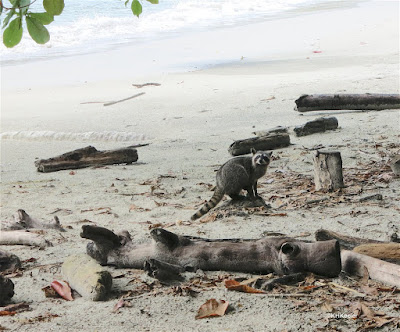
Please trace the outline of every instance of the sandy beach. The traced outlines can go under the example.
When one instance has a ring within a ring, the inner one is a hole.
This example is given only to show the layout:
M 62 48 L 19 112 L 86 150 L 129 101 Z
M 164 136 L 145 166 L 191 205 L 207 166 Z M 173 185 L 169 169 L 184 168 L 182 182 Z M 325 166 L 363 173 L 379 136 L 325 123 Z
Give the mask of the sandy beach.
M 400 181 L 387 168 L 390 156 L 400 153 L 400 110 L 369 111 L 333 111 L 301 113 L 294 111 L 295 100 L 303 94 L 358 93 L 399 93 L 399 4 L 395 1 L 352 1 L 305 13 L 295 12 L 278 19 L 208 32 L 199 32 L 143 45 L 121 47 L 113 51 L 3 66 L 1 72 L 1 222 L 12 221 L 16 210 L 23 209 L 33 217 L 50 221 L 56 214 L 67 232 L 45 231 L 44 237 L 54 244 L 42 250 L 25 246 L 1 246 L 24 260 L 23 275 L 11 278 L 15 285 L 14 303 L 27 302 L 32 310 L 0 319 L 0 328 L 12 331 L 249 331 L 310 331 L 339 329 L 353 332 L 363 324 L 362 319 L 331 319 L 321 308 L 320 299 L 306 298 L 317 309 L 300 311 L 294 299 L 281 298 L 227 291 L 222 282 L 203 290 L 195 297 L 174 295 L 167 285 L 132 297 L 131 306 L 112 312 L 119 296 L 153 280 L 140 270 L 108 268 L 114 278 L 113 294 L 107 302 L 91 302 L 78 297 L 74 302 L 45 298 L 42 289 L 61 276 L 59 266 L 68 255 L 84 253 L 88 241 L 79 236 L 82 225 L 90 223 L 116 231 L 129 230 L 134 240 L 149 240 L 149 227 L 159 224 L 174 233 L 211 238 L 259 238 L 270 231 L 314 241 L 314 231 L 323 228 L 349 235 L 386 241 L 389 233 L 400 232 Z M 217 168 L 231 157 L 227 147 L 236 140 L 253 137 L 253 132 L 280 126 L 292 127 L 324 115 L 334 115 L 340 124 L 337 130 L 301 137 L 291 134 L 291 146 L 273 151 L 274 158 L 265 177 L 261 179 L 259 193 L 272 206 L 271 217 L 249 214 L 226 217 L 207 222 L 189 222 L 190 217 L 203 202 L 211 197 Z M 138 149 L 138 163 L 49 173 L 38 173 L 33 163 L 38 159 L 47 158 L 90 145 L 101 151 L 148 143 Z M 349 201 L 341 201 L 334 195 L 326 203 L 305 206 L 303 200 L 325 197 L 324 193 L 302 191 L 307 183 L 312 187 L 314 146 L 319 145 L 341 151 L 346 190 L 357 194 Z M 232 309 L 223 317 L 195 320 L 198 308 L 210 298 L 228 300 Z M 381 169 L 383 171 L 365 182 L 353 180 L 357 169 Z M 204 271 L 205 276 L 215 280 L 220 276 L 251 278 L 255 275 Z M 391 317 L 399 317 L 399 305 L 373 306 Z M 384 200 L 359 203 L 356 198 L 375 193 L 381 194 Z M 103 103 L 124 99 L 141 92 L 145 95 L 109 106 Z M 342 313 L 351 314 L 347 306 L 337 309 Z M 131 84 L 159 83 L 139 88 Z M 357 301 L 348 294 L 346 301 Z M 382 330 L 394 330 L 391 324 Z

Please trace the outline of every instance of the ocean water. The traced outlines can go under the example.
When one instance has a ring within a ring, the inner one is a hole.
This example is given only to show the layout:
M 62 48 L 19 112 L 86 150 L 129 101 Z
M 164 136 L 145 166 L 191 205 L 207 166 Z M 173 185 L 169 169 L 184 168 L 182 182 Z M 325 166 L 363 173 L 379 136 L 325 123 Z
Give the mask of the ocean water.
M 50 41 L 44 45 L 38 45 L 31 40 L 26 29 L 21 43 L 13 48 L 8 50 L 1 42 L 0 49 L 0 61 L 2 66 L 56 57 L 90 53 L 115 48 L 121 45 L 140 43 L 145 43 L 151 40 L 167 38 L 175 35 L 224 27 L 248 24 L 277 17 L 300 10 L 305 11 L 321 6 L 344 1 L 342 0 L 159 0 L 159 4 L 154 5 L 146 1 L 142 0 L 143 12 L 139 19 L 131 13 L 130 6 L 126 7 L 123 0 L 65 0 L 64 12 L 56 18 L 54 22 L 47 26 L 51 36 Z M 42 1 L 33 2 L 32 9 L 42 11 Z M 9 1 L 3 1 L 5 7 L 9 6 Z

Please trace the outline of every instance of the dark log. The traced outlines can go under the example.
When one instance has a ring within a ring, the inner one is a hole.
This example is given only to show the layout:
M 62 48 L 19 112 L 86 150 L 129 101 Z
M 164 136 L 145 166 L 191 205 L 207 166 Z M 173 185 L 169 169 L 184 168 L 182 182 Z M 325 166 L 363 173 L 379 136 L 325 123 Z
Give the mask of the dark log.
M 82 227 L 81 237 L 96 241 L 88 244 L 87 249 L 88 254 L 104 265 L 113 265 L 118 267 L 143 268 L 145 262 L 153 259 L 165 263 L 179 266 L 186 271 L 194 271 L 198 269 L 266 273 L 274 272 L 281 275 L 302 272 L 309 272 L 330 277 L 336 277 L 341 270 L 340 249 L 338 242 L 334 240 L 321 242 L 308 243 L 289 238 L 266 238 L 250 240 L 212 240 L 182 236 L 160 229 L 153 229 L 150 233 L 153 239 L 151 243 L 134 244 L 127 231 L 119 236 L 108 230 L 94 226 L 86 225 Z M 98 235 L 103 233 L 103 237 Z M 116 237 L 120 241 L 115 241 Z
M 295 101 L 296 104 L 295 109 L 299 112 L 306 112 L 320 110 L 372 110 L 395 109 L 400 109 L 400 94 L 316 94 L 314 95 L 303 95 Z
M 52 172 L 61 170 L 76 169 L 94 166 L 99 166 L 115 164 L 130 164 L 138 160 L 138 154 L 136 149 L 129 147 L 115 150 L 103 151 L 99 151 L 95 148 L 90 146 L 72 151 L 53 158 L 39 160 L 35 162 L 38 172 Z
M 252 133 L 259 137 L 266 136 L 273 134 L 286 133 L 288 132 L 288 127 L 278 126 L 273 128 L 261 131 L 256 131 Z
M 4 304 L 8 302 L 14 295 L 14 285 L 12 281 L 8 278 L 4 277 L 5 276 L 0 275 L 0 304 Z
M 360 245 L 364 244 L 379 243 L 384 243 L 381 241 L 350 236 L 323 229 L 320 229 L 316 231 L 315 235 L 315 239 L 318 241 L 337 240 L 339 243 L 341 248 L 344 249 L 351 250 Z
M 328 130 L 333 130 L 338 128 L 338 121 L 336 117 L 321 117 L 316 119 L 299 126 L 296 126 L 294 129 L 296 136 L 304 136 L 311 135 L 311 134 L 324 132 Z
M 38 229 L 55 229 L 64 232 L 65 230 L 61 225 L 59 220 L 57 216 L 54 216 L 54 221 L 47 222 L 35 219 L 28 214 L 20 208 L 14 216 L 14 222 L 12 223 L 4 224 L 3 230 L 15 230 Z
M 363 244 L 356 247 L 352 250 L 355 252 L 372 257 L 388 261 L 395 263 L 400 263 L 400 243 L 371 243 L 367 244 Z
M 375 258 L 357 253 L 353 251 L 342 250 L 341 254 L 342 264 L 342 270 L 351 275 L 364 276 L 365 268 L 367 269 L 370 278 L 383 283 L 395 286 L 400 288 L 400 265 L 395 264 L 391 263 Z
M 256 151 L 260 151 L 273 150 L 279 148 L 286 147 L 290 145 L 290 136 L 286 133 L 282 133 L 280 134 L 271 134 L 267 136 L 253 137 L 248 139 L 238 140 L 231 144 L 228 150 L 231 155 L 236 156 L 240 155 L 249 154 L 253 147 Z
M 180 274 L 186 271 L 180 266 L 167 263 L 154 259 L 149 260 L 145 261 L 143 269 L 150 276 L 159 280 L 163 282 L 167 282 L 176 280 L 177 281 L 181 281 L 184 279 Z
M 342 166 L 342 161 L 341 157 L 340 152 L 336 151 L 329 151 L 317 150 L 315 154 L 313 159 L 314 167 L 314 174 L 315 190 L 324 190 L 333 191 L 340 188 L 344 187 L 343 179 Z
M 0 272 L 7 272 L 11 273 L 20 268 L 21 266 L 21 262 L 19 258 L 16 255 L 0 250 Z

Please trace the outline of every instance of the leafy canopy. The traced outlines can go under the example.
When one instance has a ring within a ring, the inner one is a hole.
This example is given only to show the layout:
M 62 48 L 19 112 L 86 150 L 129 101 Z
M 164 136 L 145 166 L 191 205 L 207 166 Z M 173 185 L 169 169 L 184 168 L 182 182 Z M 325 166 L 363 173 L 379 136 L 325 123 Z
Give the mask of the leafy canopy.
M 3 34 L 3 43 L 6 47 L 11 48 L 19 44 L 22 38 L 24 30 L 23 23 L 25 21 L 28 32 L 31 38 L 38 44 L 46 44 L 50 39 L 50 35 L 45 25 L 49 25 L 54 21 L 54 17 L 62 14 L 65 5 L 63 0 L 43 0 L 43 4 L 44 12 L 32 12 L 29 7 L 37 0 L 9 0 L 10 5 L 6 6 L 3 0 L 0 0 L 0 24 L 2 24 Z M 138 0 L 132 0 L 131 5 L 132 14 L 138 17 L 142 12 L 142 3 Z M 158 0 L 145 0 L 153 4 L 158 4 Z M 131 0 L 125 0 L 125 6 L 127 6 Z

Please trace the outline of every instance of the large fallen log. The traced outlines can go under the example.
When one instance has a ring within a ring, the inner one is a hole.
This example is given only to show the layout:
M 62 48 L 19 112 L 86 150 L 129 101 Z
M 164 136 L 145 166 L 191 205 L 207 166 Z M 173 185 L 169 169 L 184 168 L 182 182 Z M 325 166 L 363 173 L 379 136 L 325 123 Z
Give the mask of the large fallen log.
M 363 244 L 382 243 L 384 243 L 381 241 L 350 236 L 323 229 L 320 229 L 315 232 L 315 237 L 316 241 L 318 241 L 337 240 L 339 243 L 341 248 L 344 249 L 351 250 L 356 247 Z
M 115 164 L 130 164 L 138 160 L 138 154 L 136 149 L 129 147 L 115 150 L 103 151 L 99 151 L 95 148 L 90 146 L 72 151 L 53 158 L 39 160 L 35 162 L 38 172 L 52 172 L 61 170 L 76 169 L 94 166 L 101 166 Z
M 54 216 L 54 220 L 49 222 L 42 221 L 34 218 L 27 214 L 23 209 L 19 209 L 14 216 L 14 222 L 4 223 L 2 230 L 15 230 L 38 229 L 55 229 L 61 231 L 65 231 L 61 225 L 59 220 L 57 216 Z
M 5 251 L 0 250 L 0 272 L 12 272 L 21 267 L 21 262 L 19 258 L 15 255 Z
M 364 276 L 365 268 L 367 269 L 370 278 L 374 280 L 400 288 L 400 265 L 395 264 L 391 263 L 375 258 L 354 252 L 355 251 L 342 250 L 341 254 L 342 264 L 342 270 L 351 275 Z
M 198 269 L 207 270 L 219 270 L 245 272 L 288 274 L 300 272 L 309 272 L 330 277 L 336 277 L 341 271 L 340 250 L 337 240 L 311 243 L 298 241 L 291 238 L 265 238 L 249 240 L 236 239 L 222 240 L 214 240 L 177 235 L 160 228 L 154 229 L 150 232 L 153 241 L 149 243 L 134 244 L 128 232 L 124 232 L 118 235 L 107 229 L 95 226 L 85 225 L 82 228 L 81 237 L 92 240 L 87 246 L 87 253 L 103 265 L 113 265 L 118 267 L 143 268 L 146 263 L 153 259 L 164 263 L 181 267 L 185 271 L 194 271 Z
M 274 150 L 275 149 L 290 146 L 290 136 L 286 133 L 271 133 L 270 135 L 264 136 L 248 138 L 249 139 L 238 140 L 234 142 L 230 145 L 228 150 L 231 155 L 236 156 L 240 155 L 249 154 L 252 148 L 258 151 Z
M 0 304 L 3 304 L 8 302 L 14 295 L 14 285 L 12 281 L 8 278 L 4 277 L 5 276 L 0 275 Z
M 372 257 L 388 261 L 395 263 L 400 263 L 400 243 L 371 243 L 367 244 L 363 244 L 356 247 L 352 250 L 355 252 Z
M 103 268 L 92 258 L 85 254 L 74 255 L 67 258 L 62 265 L 61 272 L 64 279 L 68 282 L 72 289 L 76 290 L 84 298 L 94 301 L 98 301 L 105 300 L 108 296 L 110 292 L 112 284 L 112 277 L 110 273 Z
M 45 247 L 52 246 L 51 242 L 48 241 L 40 235 L 32 232 L 21 230 L 15 230 L 11 231 L 0 231 L 0 245 L 22 245 L 35 246 L 43 248 Z
M 296 104 L 295 109 L 299 112 L 305 112 L 321 110 L 372 110 L 395 109 L 400 109 L 400 94 L 366 94 L 325 94 L 303 95 L 295 101 Z

